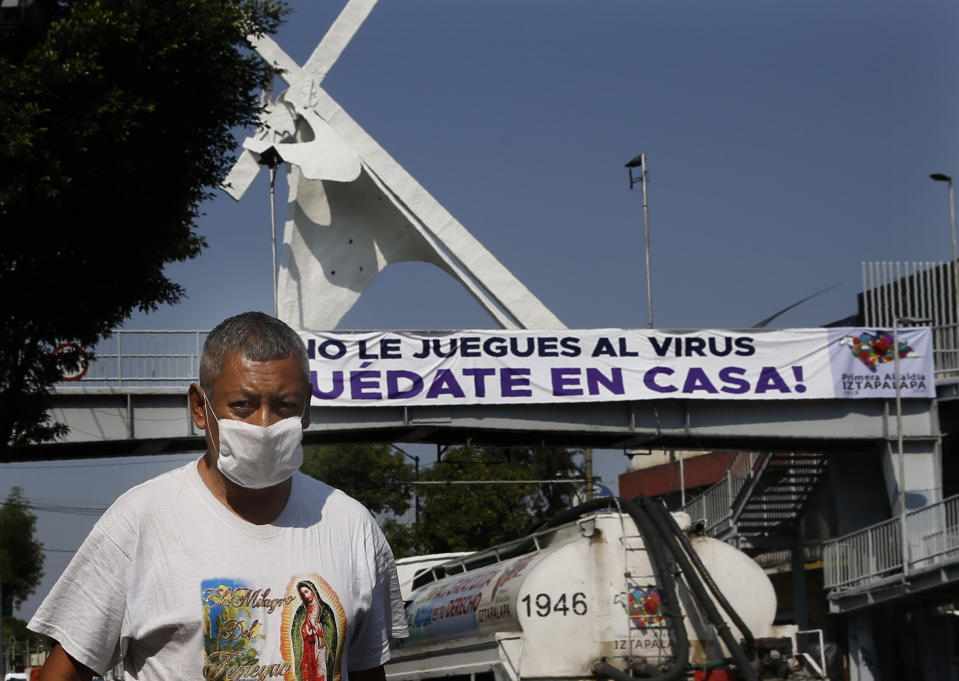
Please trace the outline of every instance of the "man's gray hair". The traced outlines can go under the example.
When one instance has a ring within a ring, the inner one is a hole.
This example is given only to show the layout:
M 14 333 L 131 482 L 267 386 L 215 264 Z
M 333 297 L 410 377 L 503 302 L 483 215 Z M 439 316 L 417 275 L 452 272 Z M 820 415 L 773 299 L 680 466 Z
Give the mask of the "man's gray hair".
M 298 361 L 304 376 L 304 384 L 310 381 L 309 361 L 306 348 L 300 335 L 279 319 L 260 312 L 250 311 L 228 318 L 215 327 L 209 334 L 204 344 L 199 370 L 199 382 L 205 393 L 210 394 L 214 383 L 222 373 L 224 363 L 228 355 L 238 355 L 252 361 L 261 362 L 292 357 Z

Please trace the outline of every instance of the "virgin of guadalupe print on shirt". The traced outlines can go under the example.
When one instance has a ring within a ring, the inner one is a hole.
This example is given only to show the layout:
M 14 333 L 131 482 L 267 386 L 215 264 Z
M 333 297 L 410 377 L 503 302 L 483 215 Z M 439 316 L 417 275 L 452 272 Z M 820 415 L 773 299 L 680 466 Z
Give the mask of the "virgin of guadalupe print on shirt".
M 296 581 L 293 591 L 297 597 L 295 602 L 285 608 L 283 620 L 286 639 L 284 643 L 284 658 L 292 664 L 291 674 L 287 674 L 288 681 L 340 681 L 341 675 L 340 665 L 343 639 L 346 629 L 345 614 L 336 594 L 321 577 L 313 575 Z
M 274 590 L 266 586 L 252 587 L 235 580 L 223 579 L 204 580 L 203 585 L 205 649 L 203 676 L 209 681 L 255 678 L 282 678 L 286 681 L 340 681 L 342 650 L 346 629 L 346 617 L 338 596 L 324 579 L 314 574 L 293 576 L 285 590 Z

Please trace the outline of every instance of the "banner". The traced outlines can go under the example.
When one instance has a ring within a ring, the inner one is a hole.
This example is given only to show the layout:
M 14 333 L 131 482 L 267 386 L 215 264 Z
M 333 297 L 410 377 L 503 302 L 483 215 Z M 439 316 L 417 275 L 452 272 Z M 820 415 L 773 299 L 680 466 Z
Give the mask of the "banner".
M 547 331 L 506 331 L 484 330 L 437 333 L 422 332 L 302 333 L 310 357 L 313 406 L 371 406 L 568 403 L 672 399 L 763 400 L 892 398 L 896 395 L 893 331 L 873 328 L 817 328 L 811 329 L 729 331 L 725 330 L 674 331 L 609 329 Z M 935 393 L 931 329 L 911 327 L 899 331 L 900 395 L 904 398 L 933 398 Z

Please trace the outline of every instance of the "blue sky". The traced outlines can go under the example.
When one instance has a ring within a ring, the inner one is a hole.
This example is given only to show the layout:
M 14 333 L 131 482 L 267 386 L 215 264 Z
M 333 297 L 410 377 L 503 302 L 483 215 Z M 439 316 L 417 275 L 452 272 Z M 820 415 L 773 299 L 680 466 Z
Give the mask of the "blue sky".
M 777 320 L 780 326 L 815 326 L 853 313 L 863 260 L 945 260 L 951 253 L 946 186 L 928 179 L 931 172 L 959 173 L 959 86 L 957 82 L 959 9 L 953 2 L 634 2 L 405 0 L 379 3 L 324 83 L 335 99 L 571 328 L 646 326 L 640 191 L 628 191 L 624 163 L 642 150 L 648 157 L 654 322 L 661 328 L 747 327 L 806 295 L 838 282 L 838 287 Z M 209 204 L 199 229 L 211 243 L 204 256 L 169 270 L 189 291 L 183 305 L 132 319 L 127 328 L 209 328 L 226 315 L 249 308 L 271 309 L 267 182 L 264 173 L 239 204 L 223 194 Z M 376 281 L 339 328 L 462 328 L 491 326 L 489 318 L 460 287 L 431 265 L 417 263 L 392 266 Z M 341 3 L 298 3 L 277 41 L 302 64 Z
M 647 326 L 641 192 L 628 190 L 625 162 L 641 152 L 647 153 L 654 315 L 657 328 L 743 328 L 824 287 L 837 287 L 779 318 L 772 326 L 815 326 L 855 313 L 862 260 L 947 260 L 952 252 L 946 186 L 928 179 L 929 172 L 959 173 L 959 5 L 952 0 L 770 2 L 763 0 L 482 0 L 382 0 L 329 74 L 324 87 L 370 134 L 570 328 Z M 129 329 L 208 329 L 230 314 L 250 309 L 272 310 L 268 193 L 263 173 L 240 203 L 222 194 L 207 204 L 198 228 L 211 245 L 200 258 L 168 268 L 170 276 L 188 288 L 183 304 L 129 320 Z M 492 321 L 459 286 L 430 264 L 403 264 L 384 271 L 339 328 L 486 328 Z M 106 505 L 131 484 L 187 458 L 87 468 L 1 466 L 1 489 L 21 483 L 30 497 Z M 298 0 L 276 40 L 300 64 L 306 59 L 343 3 Z M 39 535 L 49 548 L 76 548 L 92 518 L 43 512 Z M 598 467 L 607 482 L 625 468 L 623 456 L 612 451 Z M 70 554 L 50 553 L 43 594 Z M 28 616 L 39 601 L 35 597 L 19 613 Z

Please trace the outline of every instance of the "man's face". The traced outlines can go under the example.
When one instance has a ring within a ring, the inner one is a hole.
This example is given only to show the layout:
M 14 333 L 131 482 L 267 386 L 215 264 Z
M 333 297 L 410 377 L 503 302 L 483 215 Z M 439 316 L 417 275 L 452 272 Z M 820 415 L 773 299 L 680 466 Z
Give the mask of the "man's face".
M 220 375 L 207 395 L 210 407 L 217 419 L 233 419 L 265 427 L 287 418 L 303 416 L 304 429 L 309 424 L 308 387 L 304 382 L 299 364 L 294 357 L 257 362 L 236 354 L 226 356 Z M 203 419 L 197 419 L 197 407 L 203 408 L 201 392 L 193 386 L 191 390 L 191 401 L 197 426 L 207 428 L 215 452 L 220 450 L 217 422 L 204 411 Z

